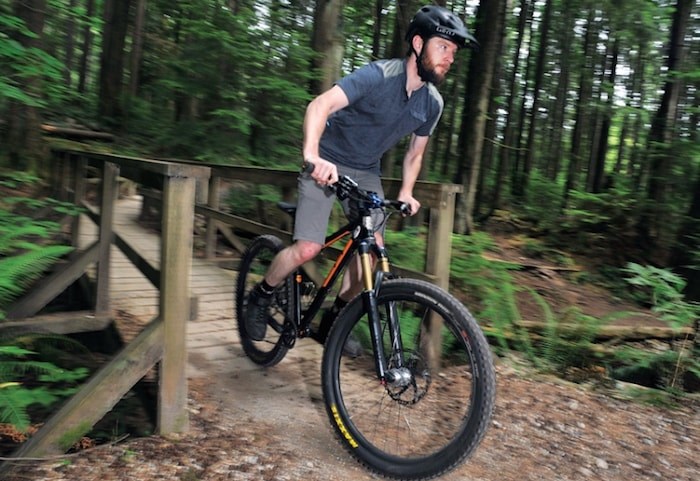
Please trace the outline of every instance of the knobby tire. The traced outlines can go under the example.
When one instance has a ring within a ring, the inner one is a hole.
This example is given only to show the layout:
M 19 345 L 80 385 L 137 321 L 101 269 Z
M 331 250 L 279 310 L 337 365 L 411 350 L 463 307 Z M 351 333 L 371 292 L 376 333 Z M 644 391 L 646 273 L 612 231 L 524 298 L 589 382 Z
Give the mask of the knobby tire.
M 275 255 L 284 247 L 283 241 L 272 235 L 263 235 L 255 238 L 249 246 L 241 259 L 236 286 L 235 300 L 238 330 L 243 350 L 252 361 L 262 366 L 269 367 L 279 363 L 287 353 L 288 348 L 284 341 L 283 333 L 285 328 L 285 319 L 291 319 L 292 309 L 292 279 L 288 278 L 275 292 L 269 309 L 270 317 L 265 337 L 262 341 L 254 341 L 247 335 L 244 323 L 248 297 L 253 287 L 261 281 Z
M 322 385 L 327 412 L 340 441 L 354 457 L 369 469 L 386 477 L 411 480 L 432 478 L 452 469 L 467 459 L 483 438 L 492 414 L 495 395 L 495 376 L 490 349 L 481 329 L 467 309 L 449 293 L 428 282 L 410 279 L 394 279 L 383 282 L 376 299 L 382 322 L 382 340 L 390 368 L 398 357 L 393 349 L 385 319 L 393 307 L 400 319 L 404 362 L 412 374 L 413 382 L 403 388 L 384 386 L 378 381 L 362 295 L 355 298 L 339 315 L 330 333 L 323 356 Z M 365 347 L 357 357 L 348 356 L 344 346 L 350 337 Z M 439 332 L 438 341 L 428 331 Z M 435 362 L 437 350 L 440 363 Z

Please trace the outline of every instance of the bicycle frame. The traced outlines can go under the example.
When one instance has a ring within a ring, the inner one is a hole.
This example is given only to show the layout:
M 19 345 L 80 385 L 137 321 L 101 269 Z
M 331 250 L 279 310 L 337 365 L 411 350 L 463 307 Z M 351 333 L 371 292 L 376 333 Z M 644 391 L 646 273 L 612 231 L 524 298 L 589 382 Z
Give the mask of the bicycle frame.
M 389 259 L 385 248 L 377 244 L 374 234 L 374 228 L 371 215 L 365 211 L 360 219 L 347 224 L 325 238 L 323 249 L 327 248 L 339 242 L 347 236 L 351 237 L 329 271 L 306 311 L 302 313 L 301 298 L 301 288 L 304 278 L 310 278 L 301 266 L 293 273 L 294 283 L 294 318 L 291 323 L 295 326 L 298 337 L 308 337 L 311 332 L 310 326 L 313 319 L 318 313 L 337 280 L 358 253 L 361 265 L 363 289 L 361 294 L 365 311 L 368 313 L 371 338 L 375 357 L 375 366 L 378 377 L 382 383 L 396 381 L 395 377 L 390 375 L 382 341 L 382 331 L 376 298 L 383 279 L 390 271 Z M 397 368 L 404 367 L 401 342 L 400 327 L 396 313 L 393 309 L 388 318 L 394 352 L 400 353 L 398 359 L 394 359 Z M 372 254 L 376 259 L 379 267 L 373 279 Z

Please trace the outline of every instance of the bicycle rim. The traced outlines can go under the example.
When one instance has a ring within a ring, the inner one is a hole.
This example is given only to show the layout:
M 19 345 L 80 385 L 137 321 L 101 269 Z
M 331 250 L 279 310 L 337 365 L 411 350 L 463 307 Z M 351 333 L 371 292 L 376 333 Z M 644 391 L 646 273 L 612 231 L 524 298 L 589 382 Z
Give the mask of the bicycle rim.
M 283 243 L 278 237 L 267 235 L 255 238 L 242 257 L 237 282 L 235 299 L 239 333 L 242 347 L 247 356 L 255 363 L 265 366 L 273 366 L 282 360 L 288 350 L 285 336 L 293 335 L 293 329 L 285 329 L 285 319 L 290 317 L 291 311 L 292 287 L 290 278 L 277 288 L 269 309 L 270 318 L 265 337 L 262 341 L 253 341 L 246 333 L 243 321 L 246 312 L 247 302 L 251 289 L 261 281 L 275 255 L 283 248 Z
M 483 437 L 493 408 L 495 384 L 492 360 L 486 340 L 468 311 L 449 294 L 431 284 L 414 280 L 398 279 L 383 283 L 377 301 L 381 317 L 385 354 L 390 368 L 398 366 L 399 354 L 390 340 L 386 320 L 392 308 L 400 319 L 404 372 L 410 372 L 410 381 L 403 386 L 381 385 L 377 377 L 367 322 L 361 299 L 356 299 L 340 315 L 329 337 L 323 364 L 323 387 L 327 410 L 337 434 L 350 453 L 370 469 L 383 475 L 400 479 L 427 479 L 441 474 L 453 468 L 469 456 Z M 348 339 L 356 346 L 358 341 L 365 349 L 348 349 Z

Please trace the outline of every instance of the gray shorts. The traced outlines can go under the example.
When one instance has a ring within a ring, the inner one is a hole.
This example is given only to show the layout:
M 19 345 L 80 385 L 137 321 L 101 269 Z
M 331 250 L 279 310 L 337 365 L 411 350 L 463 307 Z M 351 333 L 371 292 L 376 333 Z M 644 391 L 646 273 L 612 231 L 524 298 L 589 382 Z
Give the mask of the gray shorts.
M 308 173 L 300 173 L 298 180 L 298 193 L 297 208 L 293 239 L 311 241 L 323 245 L 327 234 L 329 220 L 336 196 L 317 184 Z M 369 172 L 337 165 L 339 176 L 346 175 L 358 183 L 359 187 L 364 190 L 376 192 L 383 199 L 384 195 L 380 177 L 376 174 Z M 375 209 L 372 214 L 376 227 L 383 219 L 384 215 L 381 209 Z M 347 201 L 343 201 L 343 208 L 347 217 L 350 213 Z M 380 231 L 384 231 L 382 226 Z

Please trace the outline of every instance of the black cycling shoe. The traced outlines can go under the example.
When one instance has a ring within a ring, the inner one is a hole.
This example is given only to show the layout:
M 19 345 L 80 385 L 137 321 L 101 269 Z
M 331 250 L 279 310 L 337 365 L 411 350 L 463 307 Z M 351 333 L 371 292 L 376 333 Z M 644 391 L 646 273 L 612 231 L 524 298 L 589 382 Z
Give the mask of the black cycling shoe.
M 253 341 L 262 341 L 265 336 L 268 318 L 268 309 L 272 301 L 272 294 L 268 294 L 262 291 L 258 284 L 251 291 L 248 300 L 246 311 L 246 317 L 244 320 L 244 325 L 246 333 Z

